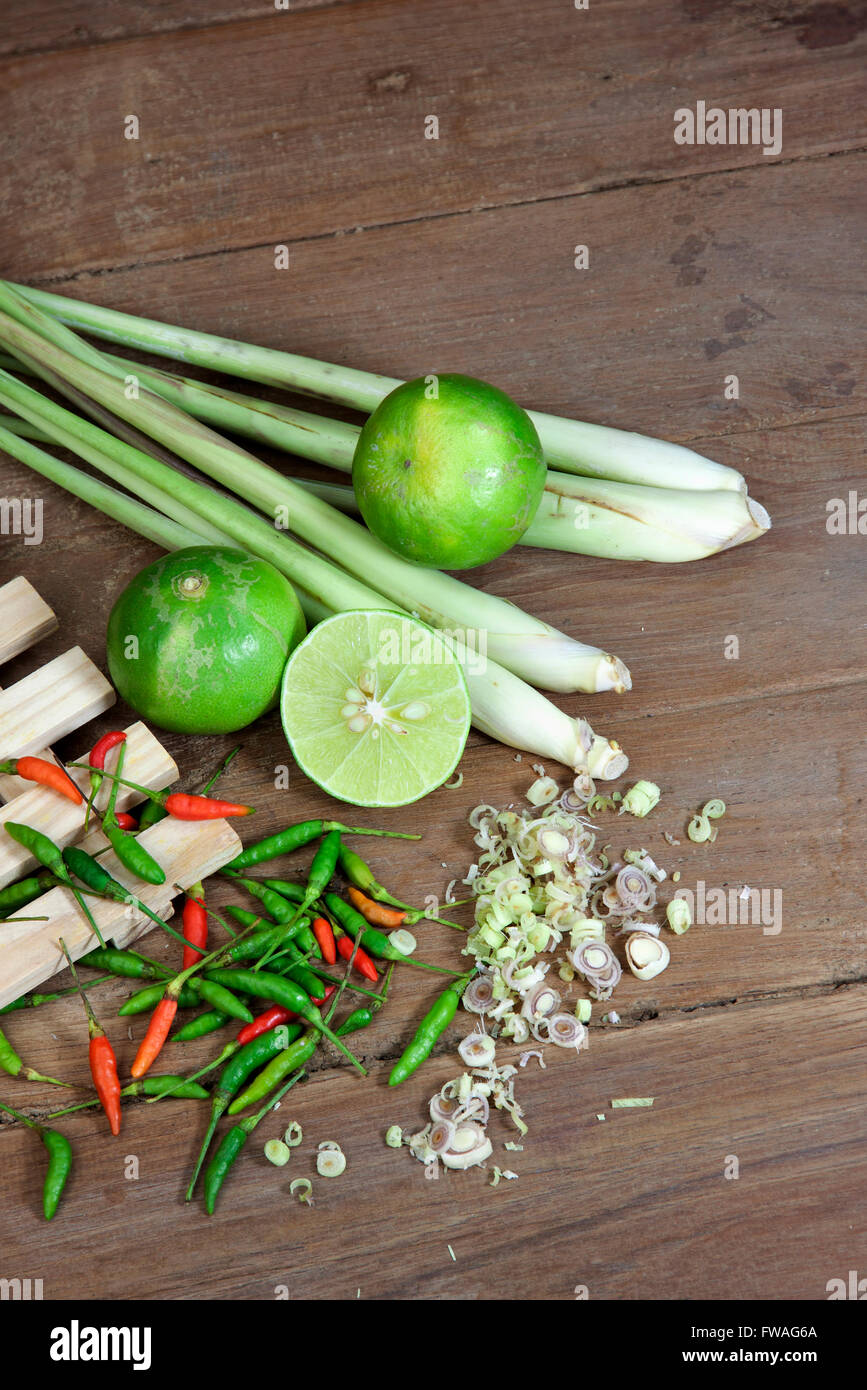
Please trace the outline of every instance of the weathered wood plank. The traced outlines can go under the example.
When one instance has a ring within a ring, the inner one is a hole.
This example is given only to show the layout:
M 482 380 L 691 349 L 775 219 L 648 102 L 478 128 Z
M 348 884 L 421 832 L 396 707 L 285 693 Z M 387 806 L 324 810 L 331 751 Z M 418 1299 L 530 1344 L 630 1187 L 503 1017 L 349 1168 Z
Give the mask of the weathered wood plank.
M 228 1180 L 214 1218 L 181 1198 L 205 1122 L 202 1105 L 174 1102 L 126 1109 L 122 1146 L 110 1143 L 103 1118 L 95 1113 L 64 1121 L 78 1157 L 61 1216 L 47 1229 L 38 1208 L 42 1169 L 33 1159 L 33 1137 L 12 1124 L 0 1126 L 0 1183 L 6 1264 L 22 1276 L 45 1277 L 44 1298 L 274 1299 L 283 1285 L 291 1298 L 356 1299 L 515 1299 L 519 1279 L 521 1299 L 573 1300 L 581 1284 L 593 1299 L 825 1299 L 828 1280 L 864 1263 L 862 1207 L 865 1083 L 863 984 L 820 999 L 759 1004 L 645 1023 L 629 1034 L 597 1035 L 578 1060 L 563 1053 L 520 1074 L 519 1092 L 532 1125 L 522 1154 L 502 1151 L 509 1129 L 495 1123 L 495 1161 L 521 1174 L 493 1191 L 480 1171 L 426 1180 L 422 1164 L 382 1143 L 387 1125 L 421 1126 L 428 1095 L 459 1069 L 454 1055 L 440 1058 L 398 1093 L 385 1087 L 386 1066 L 376 1064 L 367 1082 L 341 1068 L 318 1072 L 265 1121 Z M 57 1041 L 34 1052 L 34 1065 L 55 1064 L 66 1075 L 83 1057 L 81 1013 L 70 1000 L 51 1014 Z M 305 1141 L 287 1169 L 275 1170 L 262 1157 L 263 1142 L 282 1133 L 290 1117 L 301 1120 Z M 339 1182 L 317 1179 L 312 1155 L 321 1140 L 337 1138 L 349 1163 Z M 288 1183 L 294 1176 L 312 1176 L 316 1207 L 308 1212 L 289 1198 Z M 652 1110 L 612 1113 L 609 1100 L 622 1094 L 655 1096 Z M 100 1261 L 82 1261 L 80 1253 L 99 1226 Z M 140 1159 L 139 1182 L 125 1180 L 124 1154 Z M 135 1042 L 124 1043 L 114 1028 L 124 1067 L 132 1060 Z M 179 1238 L 165 1243 L 169 1218 Z M 133 1232 L 138 1258 L 128 1257 Z
M 0 36 L 0 54 L 20 55 L 57 49 L 90 47 L 136 36 L 166 34 L 185 29 L 206 29 L 240 19 L 269 18 L 276 9 L 285 13 L 349 3 L 360 4 L 364 0 L 273 0 L 269 6 L 258 0 L 158 0 L 158 4 L 143 5 L 140 0 L 103 0 L 98 9 L 82 5 L 79 0 L 49 0 L 33 4 L 28 0 L 10 0 L 4 10 L 3 32 Z
M 674 112 L 699 100 L 728 109 L 773 106 L 783 110 L 782 158 L 858 147 L 863 40 L 839 25 L 824 44 L 819 17 L 798 22 L 772 4 L 684 9 L 680 0 L 638 10 L 630 0 L 577 10 L 559 0 L 509 0 L 497 8 L 497 24 L 480 43 L 478 9 L 459 0 L 408 7 L 404 0 L 377 1 L 253 20 L 114 43 L 109 62 L 101 46 L 4 61 L 0 84 L 12 100 L 6 126 L 7 157 L 27 174 L 27 200 L 39 208 L 40 236 L 11 207 L 4 235 L 6 274 L 50 276 L 255 245 L 272 265 L 275 245 L 341 230 L 572 194 L 635 180 L 681 178 L 692 173 L 769 163 L 759 144 L 681 145 L 674 142 Z M 582 228 L 576 218 L 560 253 L 566 263 Z M 438 139 L 425 138 L 425 120 L 433 114 L 439 121 Z M 124 138 L 124 121 L 136 116 L 140 139 Z M 689 274 L 698 258 L 687 246 L 680 266 Z
M 864 276 L 858 254 L 861 217 L 855 190 L 865 174 L 864 156 L 850 155 L 785 167 L 775 166 L 650 187 L 622 189 L 523 207 L 427 221 L 302 243 L 293 248 L 290 270 L 277 272 L 267 248 L 80 278 L 60 291 L 135 313 L 398 376 L 453 369 L 494 381 L 527 406 L 680 441 L 856 414 L 865 406 L 860 320 L 853 288 Z M 574 246 L 590 247 L 590 269 L 574 269 Z M 732 373 L 737 377 L 738 398 L 726 395 Z

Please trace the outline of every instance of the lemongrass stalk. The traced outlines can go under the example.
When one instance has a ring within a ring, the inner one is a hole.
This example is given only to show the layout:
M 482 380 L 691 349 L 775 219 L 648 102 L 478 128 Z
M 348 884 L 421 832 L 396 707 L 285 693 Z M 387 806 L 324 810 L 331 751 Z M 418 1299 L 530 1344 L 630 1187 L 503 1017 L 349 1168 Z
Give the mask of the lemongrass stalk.
M 7 429 L 0 423 L 0 448 L 42 476 L 153 542 L 169 550 L 202 543 L 204 539 L 155 510 L 62 461 L 55 458 L 22 436 Z
M 489 660 L 476 667 L 476 663 L 464 664 L 474 725 L 498 741 L 542 757 L 553 758 L 578 771 L 586 771 L 596 778 L 612 779 L 624 773 L 629 761 L 618 744 L 594 734 L 585 720 L 571 718 L 527 684 Z M 0 446 L 45 477 L 169 551 L 203 543 L 204 536 L 175 523 L 169 516 L 174 503 L 170 493 L 162 493 L 162 504 L 169 512 L 155 511 L 9 432 L 0 429 Z M 348 608 L 393 608 L 384 598 L 340 572 L 337 567 L 320 560 L 318 569 L 311 565 L 311 578 L 320 582 L 313 588 L 295 584 L 308 622 L 312 625 L 323 617 Z M 258 555 L 255 543 L 245 547 Z M 283 537 L 288 548 L 294 544 Z M 450 637 L 443 638 L 452 647 Z
M 18 409 L 29 412 L 24 424 L 38 430 L 42 437 L 74 452 L 154 507 L 161 506 L 161 497 L 148 476 L 149 465 L 156 461 L 145 455 L 147 461 L 141 468 L 133 469 L 129 462 L 138 451 L 122 441 L 113 441 L 109 455 L 102 446 L 113 437 L 34 391 L 0 368 L 0 404 L 9 409 Z M 226 534 L 199 512 L 192 511 L 177 500 L 174 506 L 174 520 L 179 524 L 199 533 L 205 542 L 216 544 L 229 543 Z
M 360 579 L 375 573 L 379 589 L 400 606 L 438 628 L 460 633 L 472 650 L 484 649 L 497 661 L 529 681 L 556 691 L 627 689 L 632 685 L 626 666 L 610 654 L 578 642 L 501 599 L 473 589 L 444 573 L 409 565 L 359 525 L 145 387 L 129 394 L 120 380 L 74 355 L 59 343 L 54 320 L 39 324 L 39 332 L 0 312 L 0 340 L 25 362 L 31 362 L 41 374 L 73 387 L 167 447 L 313 545 L 328 553 L 339 549 L 342 565 Z
M 629 561 L 683 562 L 700 559 L 758 537 L 771 526 L 768 513 L 742 491 L 730 489 L 702 493 L 699 506 L 693 490 L 650 487 L 574 475 L 549 468 L 540 507 L 518 544 Z M 156 370 L 105 354 L 115 368 L 134 373 L 154 392 L 204 422 L 350 474 L 360 427 Z M 352 491 L 304 483 L 313 494 L 350 515 L 359 513 Z
M 584 770 L 595 779 L 612 780 L 621 776 L 628 768 L 628 758 L 618 743 L 595 734 L 585 719 L 569 717 L 540 693 L 505 669 L 489 661 L 483 673 L 467 662 L 448 636 L 443 638 L 462 662 L 470 699 L 473 726 L 499 742 L 526 752 L 530 744 L 533 754 L 556 761 L 576 770 Z M 295 586 L 307 623 L 312 626 L 336 611 L 300 586 Z
M 582 479 L 548 470 L 549 486 L 529 527 L 520 540 L 522 545 L 629 561 L 683 562 L 704 558 L 762 535 L 772 524 L 766 510 L 746 495 L 731 490 L 702 494 L 700 507 L 696 506 L 696 493 L 613 483 L 606 480 Z M 298 484 L 330 505 L 353 516 L 359 513 L 358 501 L 351 486 L 298 478 Z
M 573 551 L 625 561 L 683 562 L 701 559 L 759 537 L 772 526 L 767 510 L 743 492 L 727 489 L 697 493 L 673 488 L 648 487 L 594 478 L 582 478 L 549 470 L 548 487 L 522 543 L 539 547 Z
M 255 381 L 330 400 L 368 413 L 374 410 L 384 396 L 401 384 L 401 379 L 380 375 L 138 317 L 16 284 L 15 289 L 26 299 L 60 318 L 65 323 L 106 340 Z M 702 491 L 747 490 L 742 474 L 682 446 L 637 434 L 529 410 L 549 465 L 569 472 L 643 485 Z
M 765 509 L 744 493 L 731 490 L 703 493 L 698 506 L 694 492 L 615 483 L 602 479 L 582 478 L 549 469 L 541 504 L 519 544 L 628 561 L 683 562 L 700 559 L 759 537 L 772 525 Z M 106 354 L 115 365 L 126 369 L 163 397 L 199 419 L 349 473 L 360 428 L 174 376 L 157 370 L 142 368 Z M 297 478 L 297 483 L 330 505 L 354 516 L 360 512 L 351 487 Z
M 154 505 L 167 510 L 172 519 L 197 532 L 219 536 L 217 542 L 241 545 L 271 562 L 293 582 L 297 580 L 317 594 L 323 584 L 336 606 L 398 609 L 396 605 L 286 536 L 234 498 L 225 497 L 209 487 L 126 443 L 71 412 L 0 370 L 0 403 L 12 403 L 23 417 L 42 426 L 53 438 L 63 437 L 74 450 L 110 476 L 117 477 L 119 469 L 125 468 L 136 486 L 143 482 Z

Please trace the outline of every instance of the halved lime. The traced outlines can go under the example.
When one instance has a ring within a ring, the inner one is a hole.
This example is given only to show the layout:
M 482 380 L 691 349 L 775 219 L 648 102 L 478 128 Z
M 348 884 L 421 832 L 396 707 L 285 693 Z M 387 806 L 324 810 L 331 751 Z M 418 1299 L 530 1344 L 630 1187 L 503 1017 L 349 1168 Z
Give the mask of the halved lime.
M 281 700 L 283 726 L 294 757 L 301 769 L 333 797 L 361 806 L 398 806 L 413 802 L 441 785 L 453 772 L 463 752 L 470 724 L 470 705 L 463 671 L 448 646 L 434 631 L 416 620 L 391 611 L 355 610 L 335 614 L 317 625 L 292 653 L 284 672 Z

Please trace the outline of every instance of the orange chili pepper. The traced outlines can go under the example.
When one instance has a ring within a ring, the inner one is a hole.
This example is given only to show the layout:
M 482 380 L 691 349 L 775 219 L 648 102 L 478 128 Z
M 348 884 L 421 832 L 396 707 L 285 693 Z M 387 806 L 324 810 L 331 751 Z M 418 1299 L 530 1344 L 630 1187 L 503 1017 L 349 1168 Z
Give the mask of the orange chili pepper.
M 347 890 L 349 898 L 353 905 L 364 917 L 367 921 L 373 925 L 392 928 L 401 926 L 406 919 L 406 911 L 394 908 L 370 899 L 359 889 L 350 885 Z
M 112 1045 L 100 1027 L 96 1025 L 98 1032 L 92 1032 L 89 1048 L 89 1059 L 91 1073 L 98 1096 L 108 1119 L 112 1134 L 116 1136 L 120 1133 L 121 1123 L 121 1088 L 118 1076 L 116 1057 Z
M 194 794 L 182 793 L 170 793 L 162 803 L 169 814 L 177 819 L 197 821 L 201 820 L 245 816 L 253 813 L 253 808 L 241 804 L 218 800 Z
M 168 996 L 160 1001 L 151 1017 L 147 1031 L 140 1045 L 131 1069 L 132 1076 L 137 1079 L 144 1076 L 158 1056 L 168 1036 L 169 1031 L 178 1009 L 178 999 Z
M 354 955 L 354 968 L 365 978 L 372 982 L 376 982 L 378 978 L 377 972 L 372 959 L 361 947 L 355 948 L 355 943 L 350 937 L 343 935 L 336 940 L 337 949 L 343 959 L 348 960 Z
M 121 1087 L 117 1071 L 117 1063 L 114 1050 L 102 1027 L 98 1022 L 89 1001 L 80 984 L 76 970 L 63 938 L 59 938 L 59 943 L 64 954 L 86 1011 L 90 1041 L 89 1048 L 89 1060 L 91 1073 L 97 1094 L 108 1119 L 112 1134 L 118 1136 L 121 1126 Z
M 312 923 L 312 931 L 322 953 L 322 957 L 327 963 L 332 965 L 336 963 L 336 944 L 333 930 L 331 924 L 324 917 L 316 917 Z
M 19 776 L 26 780 L 56 791 L 77 805 L 81 804 L 84 800 L 82 793 L 63 768 L 47 760 L 31 756 L 25 756 L 21 758 L 0 762 L 0 773 Z

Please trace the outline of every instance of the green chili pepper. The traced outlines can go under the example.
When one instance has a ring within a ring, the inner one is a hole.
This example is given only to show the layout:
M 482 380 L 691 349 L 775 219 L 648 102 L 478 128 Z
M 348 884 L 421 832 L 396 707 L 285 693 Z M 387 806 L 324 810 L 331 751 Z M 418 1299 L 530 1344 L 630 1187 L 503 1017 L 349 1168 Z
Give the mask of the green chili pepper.
M 69 846 L 63 852 L 63 859 L 69 871 L 95 892 L 122 904 L 134 906 L 167 932 L 186 945 L 184 936 L 166 923 L 163 919 L 110 874 L 90 855 L 75 846 Z
M 12 1076 L 19 1076 L 29 1081 L 49 1083 L 66 1087 L 71 1087 L 72 1083 L 65 1082 L 42 1074 L 25 1064 L 4 1033 L 0 1029 L 0 1068 Z
M 230 990 L 220 983 L 206 977 L 190 981 L 192 990 L 214 1009 L 222 1013 L 248 1023 L 253 1021 L 253 1015 L 249 1008 L 236 998 Z
M 330 911 L 350 937 L 359 940 L 360 945 L 372 956 L 440 973 L 456 975 L 457 972 L 425 962 L 416 960 L 406 955 L 393 945 L 386 934 L 370 926 L 361 913 L 334 893 L 325 893 L 323 900 Z
M 26 1008 L 37 1007 L 77 993 L 76 987 L 50 993 L 35 993 L 27 994 L 0 1009 L 0 1016 Z M 89 981 L 83 988 L 87 990 L 103 983 L 109 982 L 114 976 L 107 975 L 98 979 Z
M 190 1078 L 186 1078 L 176 1075 L 167 1075 L 153 1076 L 149 1075 L 126 1086 L 120 1091 L 121 1097 L 132 1097 L 143 1095 L 147 1097 L 158 1098 L 169 1094 L 178 1099 L 208 1099 L 208 1091 Z M 75 1112 L 100 1105 L 99 1097 L 49 1114 L 48 1119 L 54 1119 Z
M 0 891 L 0 919 L 4 918 L 30 903 L 57 884 L 53 874 L 45 872 L 38 875 L 33 875 L 7 886 Z
M 192 1019 L 173 1035 L 173 1040 L 177 1042 L 184 1042 L 194 1040 L 219 1030 L 229 1021 L 228 1016 L 217 1011 L 207 1011 Z
M 148 986 L 132 994 L 118 1010 L 119 1016 L 129 1016 L 152 1010 L 164 996 L 169 979 L 164 982 Z M 182 988 L 178 997 L 179 1008 L 192 1008 L 200 1003 L 199 995 L 190 984 Z
M 330 830 L 321 843 L 314 856 L 308 877 L 308 881 L 302 899 L 290 921 L 294 923 L 325 890 L 334 874 L 340 847 L 340 833 L 336 830 Z M 264 964 L 273 952 L 273 947 L 271 952 L 267 953 L 259 965 Z M 314 946 L 318 946 L 314 939 Z
M 336 1030 L 337 1036 L 343 1036 L 362 1029 L 369 1025 L 375 1015 L 374 1011 L 363 1005 L 350 1013 L 340 1026 Z
M 265 1098 L 291 1073 L 303 1066 L 313 1056 L 319 1041 L 319 1035 L 314 1028 L 310 1028 L 288 1046 L 273 1057 L 245 1090 L 229 1103 L 228 1114 L 234 1115 Z
M 258 1114 L 242 1121 L 227 1132 L 206 1170 L 203 1181 L 205 1209 L 209 1216 L 213 1214 L 218 1194 L 232 1166 L 251 1133 L 264 1117 L 305 1073 L 301 1072 L 291 1078 L 276 1096 L 266 1104 Z
M 168 814 L 164 807 L 156 802 L 148 800 L 139 814 L 138 829 L 139 833 L 167 818 Z M 172 789 L 170 785 L 158 792 L 160 796 L 168 795 Z
M 237 990 L 280 1004 L 318 1029 L 347 1056 L 362 1074 L 366 1075 L 366 1071 L 352 1054 L 337 1038 L 324 1022 L 317 1008 L 299 985 L 289 979 L 269 973 L 237 969 L 231 971 L 218 969 L 208 973 L 220 983 L 232 983 Z
M 134 979 L 144 979 L 171 978 L 172 971 L 162 964 L 131 950 L 114 947 L 105 947 L 92 950 L 81 957 L 79 963 L 97 969 L 105 969 L 115 976 Z
M 65 886 L 71 890 L 101 945 L 106 945 L 98 927 L 80 892 L 73 883 L 62 856 L 61 849 L 43 833 L 31 827 L 13 822 L 5 822 L 5 829 L 12 838 L 26 849 Z
M 396 1086 L 406 1080 L 431 1053 L 438 1039 L 453 1020 L 461 997 L 471 977 L 471 972 L 448 987 L 439 997 L 420 1023 L 412 1040 L 394 1066 L 390 1074 L 388 1086 Z
M 290 826 L 248 847 L 225 868 L 231 871 L 242 870 L 290 853 L 304 846 L 320 836 L 335 831 L 343 833 L 418 840 L 422 836 L 365 828 L 349 827 L 335 821 L 311 820 Z
M 136 877 L 155 886 L 166 883 L 166 874 L 144 845 L 140 844 L 135 836 L 123 830 L 116 825 L 103 825 L 103 830 L 120 862 Z
M 288 1030 L 274 1029 L 239 1047 L 234 1043 L 228 1045 L 218 1060 L 228 1059 L 212 1095 L 212 1107 L 210 1120 L 186 1195 L 186 1201 L 191 1200 L 197 1179 L 220 1118 L 226 1110 L 235 1094 L 253 1072 L 281 1052 L 291 1051 L 291 1044 L 287 1047 L 286 1040 Z M 206 1070 L 213 1069 L 211 1064 Z
M 12 1108 L 0 1103 L 0 1108 L 22 1122 L 37 1133 L 48 1153 L 49 1159 L 43 1186 L 43 1210 L 45 1219 L 50 1221 L 57 1211 L 72 1165 L 72 1150 L 69 1141 L 58 1131 L 42 1126 Z

